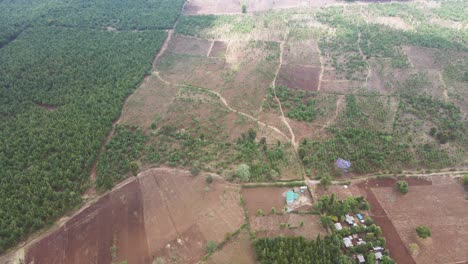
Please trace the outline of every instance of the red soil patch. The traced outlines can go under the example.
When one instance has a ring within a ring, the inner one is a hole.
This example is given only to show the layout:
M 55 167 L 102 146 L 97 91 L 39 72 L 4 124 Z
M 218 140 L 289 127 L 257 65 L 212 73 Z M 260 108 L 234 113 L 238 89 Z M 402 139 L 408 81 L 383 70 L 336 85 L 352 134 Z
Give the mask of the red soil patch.
M 238 186 L 229 185 L 216 178 L 209 188 L 205 191 L 205 176 L 192 177 L 190 173 L 173 170 L 158 169 L 146 171 L 140 175 L 142 189 L 145 225 L 150 253 L 155 251 L 154 256 L 168 260 L 173 256 L 177 256 L 181 263 L 196 263 L 204 253 L 205 241 L 212 240 L 218 243 L 222 241 L 226 233 L 233 232 L 241 226 L 244 220 L 243 212 L 240 206 L 240 190 Z
M 209 55 L 209 57 L 224 57 L 226 53 L 227 49 L 227 43 L 222 41 L 214 41 L 213 46 Z
M 313 67 L 293 65 L 282 65 L 276 81 L 277 86 L 281 85 L 285 86 L 289 88 L 310 91 L 315 91 L 317 90 L 320 72 L 320 67 Z
M 468 212 L 467 208 L 468 202 L 464 198 L 464 190 L 454 179 L 448 176 L 435 176 L 427 179 L 432 179 L 432 185 L 425 184 L 421 185 L 410 184 L 410 189 L 407 194 L 401 195 L 394 187 L 380 188 L 372 188 L 372 191 L 380 204 L 385 210 L 406 247 L 413 243 L 418 243 L 420 250 L 414 257 L 416 263 L 424 264 L 449 263 L 465 263 L 468 259 Z M 428 239 L 420 239 L 415 232 L 415 228 L 420 225 L 424 225 L 429 227 L 432 233 L 432 237 Z
M 271 213 L 270 212 L 273 207 L 279 212 L 283 212 L 286 205 L 286 198 L 282 195 L 287 191 L 292 188 L 282 187 L 259 187 L 257 188 L 242 188 L 242 196 L 245 200 L 246 206 L 247 211 L 250 217 L 254 217 L 260 208 L 265 214 Z
M 117 254 L 115 261 L 121 261 L 126 260 L 130 263 L 146 263 L 150 262 L 144 229 L 143 212 L 140 187 L 137 180 L 132 182 L 117 190 L 102 197 L 95 203 L 80 212 L 69 220 L 60 228 L 28 247 L 25 259 L 26 263 L 108 263 L 112 262 L 111 247 L 115 246 Z
M 227 232 L 234 232 L 244 223 L 244 215 L 239 203 L 240 199 L 240 187 L 227 184 L 218 179 L 213 182 L 208 190 L 205 189 L 205 176 L 193 177 L 187 172 L 174 169 L 153 169 L 144 172 L 137 178 L 133 178 L 118 188 L 100 198 L 94 203 L 76 214 L 62 226 L 26 247 L 25 263 L 119 263 L 125 260 L 129 263 L 149 263 L 158 256 L 164 259 L 178 259 L 182 263 L 196 263 L 204 254 L 204 246 L 209 239 L 220 243 Z
M 408 249 L 405 246 L 401 238 L 392 222 L 371 188 L 388 187 L 395 188 L 397 180 L 392 178 L 388 178 L 384 179 L 370 180 L 357 184 L 362 191 L 365 197 L 371 205 L 372 216 L 376 224 L 381 227 L 384 235 L 387 241 L 387 247 L 389 250 L 391 255 L 397 263 L 406 263 L 410 264 L 412 263 L 416 264 L 416 263 Z M 412 186 L 430 185 L 433 183 L 424 179 L 412 178 L 406 178 L 411 190 Z

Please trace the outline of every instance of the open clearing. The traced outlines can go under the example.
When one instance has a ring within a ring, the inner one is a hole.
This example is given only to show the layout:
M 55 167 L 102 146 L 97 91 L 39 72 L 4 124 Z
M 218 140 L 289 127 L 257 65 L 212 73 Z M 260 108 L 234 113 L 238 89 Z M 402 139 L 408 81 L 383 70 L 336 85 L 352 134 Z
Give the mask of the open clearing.
M 406 178 L 410 191 L 405 195 L 400 194 L 395 188 L 396 180 L 392 179 L 371 180 L 362 182 L 358 186 L 371 204 L 372 217 L 381 228 L 387 241 L 387 245 L 392 255 L 398 263 L 461 263 L 467 259 L 466 245 L 468 245 L 468 234 L 466 227 L 468 220 L 468 211 L 463 209 L 468 205 L 462 188 L 455 180 L 448 176 L 434 176 L 426 178 Z M 420 225 L 428 226 L 432 232 L 432 238 L 424 240 L 417 237 L 415 228 Z M 412 243 L 418 244 L 420 250 L 411 254 L 408 246 Z
M 249 233 L 245 230 L 242 230 L 238 236 L 233 238 L 225 245 L 219 250 L 209 257 L 207 264 L 218 264 L 222 263 L 229 264 L 253 264 L 257 263 L 255 258 L 255 254 L 251 244 L 252 243 L 249 237 Z
M 147 170 L 129 182 L 102 197 L 97 201 L 72 217 L 61 227 L 26 248 L 26 263 L 105 263 L 125 261 L 132 263 L 149 263 L 156 257 L 165 259 L 169 264 L 171 259 L 177 263 L 195 263 L 205 254 L 204 247 L 208 239 L 220 243 L 228 232 L 234 232 L 244 223 L 244 215 L 239 203 L 240 199 L 240 187 L 224 183 L 218 178 L 206 189 L 204 176 L 194 177 L 184 171 L 160 168 Z
M 319 78 L 320 72 L 320 67 L 315 67 L 295 65 L 282 65 L 276 81 L 276 86 L 282 85 L 290 88 L 307 91 L 317 91 L 318 87 Z
M 468 201 L 464 199 L 464 192 L 462 188 L 455 180 L 448 176 L 434 176 L 429 179 L 431 184 L 415 185 L 410 184 L 410 190 L 405 196 L 398 193 L 393 185 L 390 187 L 372 188 L 372 191 L 375 195 L 378 201 L 387 213 L 406 247 L 411 243 L 415 243 L 419 245 L 420 250 L 414 256 L 416 263 L 460 263 L 468 259 L 468 251 L 466 250 L 468 243 L 468 209 L 467 211 Z M 426 240 L 418 238 L 415 229 L 418 225 L 423 225 L 427 226 L 431 229 L 432 237 Z
M 190 0 L 184 9 L 183 13 L 186 15 L 218 14 L 229 14 L 242 13 L 242 8 L 241 1 L 235 0 Z M 254 0 L 245 1 L 248 12 L 263 11 L 273 9 L 289 8 L 300 7 L 304 8 L 309 7 L 319 7 L 335 3 L 335 0 L 321 0 L 317 1 L 307 0 L 262 0 L 260 1 Z

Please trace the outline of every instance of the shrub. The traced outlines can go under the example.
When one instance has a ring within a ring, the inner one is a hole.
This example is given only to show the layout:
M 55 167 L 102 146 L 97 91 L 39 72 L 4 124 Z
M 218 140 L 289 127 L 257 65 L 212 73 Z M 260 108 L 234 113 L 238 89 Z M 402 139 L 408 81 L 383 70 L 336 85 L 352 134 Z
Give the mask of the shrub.
M 251 175 L 250 170 L 250 166 L 249 166 L 246 164 L 241 164 L 237 166 L 235 172 L 235 176 L 236 176 L 242 181 L 247 181 L 249 180 Z
M 216 250 L 217 246 L 216 242 L 210 240 L 210 242 L 209 240 L 205 246 L 205 250 L 206 254 L 210 254 L 214 252 Z
M 261 209 L 259 209 L 256 214 L 258 216 L 264 216 L 263 210 Z
M 328 176 L 322 176 L 320 180 L 320 185 L 326 190 L 327 190 L 329 185 L 331 185 L 332 181 L 330 177 Z
M 418 252 L 419 251 L 419 247 L 418 244 L 414 243 L 410 243 L 409 245 L 409 249 L 412 255 L 413 254 L 414 254 Z
M 129 167 L 131 172 L 132 172 L 132 175 L 136 176 L 138 172 L 139 168 L 139 166 L 137 162 L 133 161 L 129 163 Z
M 207 184 L 211 184 L 213 181 L 213 177 L 210 175 L 208 175 L 205 180 Z
M 408 187 L 408 183 L 406 181 L 402 180 L 400 181 L 398 181 L 396 187 L 397 185 L 397 189 L 403 194 L 404 194 L 408 193 L 409 189 Z
M 190 171 L 191 175 L 194 176 L 198 176 L 200 172 L 200 169 L 197 167 L 195 166 L 191 168 Z
M 464 174 L 463 181 L 464 186 L 468 186 L 468 174 L 466 174 L 465 176 Z
M 242 13 L 246 13 L 247 11 L 247 7 L 245 3 L 243 3 L 242 6 Z
M 424 239 L 428 237 L 431 237 L 431 230 L 426 226 L 418 226 L 416 229 L 417 234 L 419 237 Z

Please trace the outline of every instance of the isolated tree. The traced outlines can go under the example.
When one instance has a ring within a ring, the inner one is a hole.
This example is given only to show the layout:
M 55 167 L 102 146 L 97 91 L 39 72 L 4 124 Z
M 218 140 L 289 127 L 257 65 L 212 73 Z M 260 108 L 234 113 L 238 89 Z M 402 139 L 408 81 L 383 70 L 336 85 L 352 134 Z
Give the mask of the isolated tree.
M 400 181 L 398 181 L 396 185 L 397 189 L 403 194 L 404 194 L 408 193 L 409 189 L 408 184 L 406 181 L 402 180 Z
M 246 2 L 242 3 L 242 13 L 246 13 L 247 11 L 247 7 L 245 3 Z
M 421 225 L 416 228 L 417 235 L 421 238 L 425 239 L 426 238 L 431 237 L 431 230 L 426 226 Z
M 210 175 L 208 175 L 205 180 L 207 184 L 211 184 L 213 181 L 213 177 Z
M 136 176 L 138 172 L 139 168 L 139 166 L 137 162 L 133 161 L 129 163 L 129 167 L 133 175 Z
M 214 252 L 216 250 L 217 246 L 216 242 L 210 240 L 210 242 L 209 240 L 205 246 L 205 252 L 206 254 L 210 254 Z
M 198 166 L 193 166 L 190 170 L 191 175 L 194 176 L 198 176 L 200 172 L 200 168 L 199 170 Z
M 468 186 L 468 174 L 465 174 L 463 178 L 463 182 L 464 186 Z
M 330 186 L 332 182 L 331 178 L 328 176 L 322 176 L 320 180 L 320 184 L 326 191 L 328 188 L 328 186 Z
M 247 181 L 249 180 L 251 175 L 250 171 L 250 167 L 246 164 L 241 164 L 237 166 L 235 172 L 235 176 L 236 176 L 242 181 Z

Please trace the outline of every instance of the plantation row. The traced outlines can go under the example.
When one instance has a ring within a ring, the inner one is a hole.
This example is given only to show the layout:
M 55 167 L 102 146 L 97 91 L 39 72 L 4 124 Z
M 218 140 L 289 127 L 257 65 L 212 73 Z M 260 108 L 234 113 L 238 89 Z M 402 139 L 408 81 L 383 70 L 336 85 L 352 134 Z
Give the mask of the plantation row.
M 112 27 L 116 29 L 129 30 L 162 29 L 172 28 L 173 25 L 180 13 L 185 0 L 144 0 L 122 1 L 107 0 L 85 1 L 32 0 L 6 0 L 0 2 L 0 48 L 15 38 L 25 29 L 32 26 L 49 25 L 54 25 L 67 27 L 94 28 L 99 28 Z
M 27 30 L 14 42 L 0 49 L 0 133 L 0 252 L 24 238 L 30 233 L 51 223 L 69 209 L 79 204 L 81 193 L 86 189 L 91 165 L 102 142 L 111 127 L 112 120 L 118 117 L 125 97 L 138 86 L 144 76 L 151 68 L 151 63 L 167 34 L 161 31 L 127 32 L 116 33 L 99 30 L 36 27 Z

